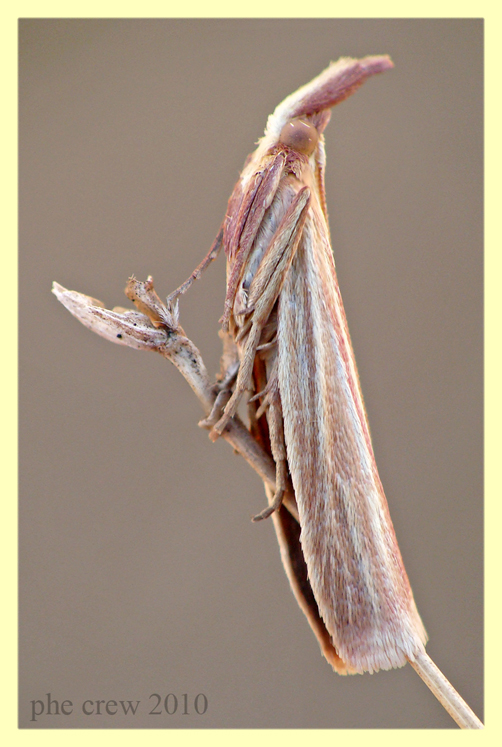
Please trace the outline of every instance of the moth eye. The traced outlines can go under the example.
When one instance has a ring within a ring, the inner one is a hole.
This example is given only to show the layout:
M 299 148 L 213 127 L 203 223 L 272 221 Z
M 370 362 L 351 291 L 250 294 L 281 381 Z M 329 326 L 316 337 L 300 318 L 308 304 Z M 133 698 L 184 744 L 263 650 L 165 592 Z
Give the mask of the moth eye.
M 300 119 L 294 119 L 287 123 L 283 128 L 280 135 L 279 140 L 282 144 L 286 145 L 296 151 L 305 155 L 310 156 L 313 152 L 317 144 L 319 137 L 317 129 L 310 123 Z

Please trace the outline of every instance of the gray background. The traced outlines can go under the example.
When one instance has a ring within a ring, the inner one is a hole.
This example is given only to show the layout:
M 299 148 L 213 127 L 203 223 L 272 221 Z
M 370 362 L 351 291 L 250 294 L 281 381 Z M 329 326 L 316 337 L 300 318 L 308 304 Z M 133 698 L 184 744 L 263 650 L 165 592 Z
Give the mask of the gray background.
M 332 673 L 287 585 L 271 522 L 254 525 L 248 519 L 266 504 L 259 477 L 222 442 L 213 445 L 196 425 L 202 410 L 179 373 L 160 357 L 110 345 L 78 324 L 49 293 L 52 280 L 102 299 L 109 307 L 128 304 L 122 290 L 129 275 L 154 276 L 161 297 L 181 283 L 205 254 L 217 232 L 237 175 L 275 105 L 341 55 L 391 54 L 396 69 L 374 79 L 334 110 L 327 132 L 327 196 L 337 268 L 367 404 L 377 460 L 403 556 L 430 639 L 427 651 L 482 718 L 482 24 L 481 20 L 88 20 L 25 20 L 20 22 L 20 243 L 21 453 L 20 724 L 24 727 L 301 727 L 455 727 L 411 668 L 346 679 Z M 224 264 L 221 258 L 181 301 L 181 323 L 201 350 L 210 371 L 217 371 L 220 350 L 217 332 L 224 296 Z M 207 694 L 207 715 L 148 715 L 155 703 L 150 694 Z M 137 716 L 83 716 L 79 706 L 85 699 L 141 700 Z M 75 714 L 30 720 L 30 701 L 48 694 L 75 703 Z

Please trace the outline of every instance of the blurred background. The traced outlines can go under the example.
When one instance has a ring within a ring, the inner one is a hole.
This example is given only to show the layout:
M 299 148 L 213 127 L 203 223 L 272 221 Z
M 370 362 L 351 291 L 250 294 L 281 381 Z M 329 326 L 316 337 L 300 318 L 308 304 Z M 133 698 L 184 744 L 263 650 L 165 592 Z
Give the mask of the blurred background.
M 108 344 L 77 323 L 49 292 L 53 281 L 103 300 L 108 307 L 129 304 L 122 292 L 128 277 L 153 275 L 159 296 L 166 296 L 192 272 L 216 236 L 234 183 L 275 105 L 339 57 L 390 53 L 396 69 L 370 80 L 352 97 L 334 109 L 327 132 L 327 198 L 336 264 L 359 369 L 380 473 L 415 598 L 430 637 L 429 654 L 478 715 L 483 719 L 482 498 L 482 196 L 483 26 L 481 20 L 21 20 L 20 29 L 20 726 L 30 728 L 385 728 L 456 728 L 453 722 L 411 668 L 347 678 L 333 674 L 288 587 L 270 520 L 254 526 L 249 519 L 266 505 L 260 478 L 222 441 L 213 445 L 196 425 L 203 411 L 182 377 L 163 358 Z M 218 322 L 225 297 L 225 263 L 221 257 L 181 300 L 181 322 L 213 373 L 219 368 Z M 140 700 L 136 715 L 82 714 L 83 700 Z M 47 697 L 74 702 L 73 714 L 31 719 L 31 701 Z M 177 712 L 149 715 L 158 702 L 154 694 L 178 696 Z M 198 716 L 193 702 L 199 693 L 207 696 L 207 713 Z

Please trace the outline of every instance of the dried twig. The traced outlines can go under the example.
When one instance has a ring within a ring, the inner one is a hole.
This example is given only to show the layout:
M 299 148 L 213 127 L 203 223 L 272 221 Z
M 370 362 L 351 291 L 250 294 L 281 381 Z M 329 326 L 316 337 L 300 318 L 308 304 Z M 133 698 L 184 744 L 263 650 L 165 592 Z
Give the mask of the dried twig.
M 130 278 L 125 292 L 141 311 L 128 310 L 116 307 L 113 311 L 105 309 L 101 301 L 78 292 L 67 289 L 57 283 L 53 283 L 53 292 L 66 309 L 84 325 L 109 341 L 137 349 L 155 351 L 172 362 L 183 376 L 201 403 L 206 416 L 211 413 L 218 390 L 211 383 L 199 350 L 185 334 L 179 323 L 177 304 L 164 305 L 154 291 L 152 277 L 144 283 Z M 275 465 L 272 459 L 253 438 L 239 417 L 234 416 L 221 436 L 250 464 L 267 486 L 275 488 Z M 288 489 L 284 502 L 291 514 L 298 520 L 298 515 L 294 495 Z
M 428 655 L 426 652 L 422 652 L 417 655 L 415 660 L 410 662 L 411 665 L 457 724 L 463 729 L 483 729 L 484 727 L 482 723 Z

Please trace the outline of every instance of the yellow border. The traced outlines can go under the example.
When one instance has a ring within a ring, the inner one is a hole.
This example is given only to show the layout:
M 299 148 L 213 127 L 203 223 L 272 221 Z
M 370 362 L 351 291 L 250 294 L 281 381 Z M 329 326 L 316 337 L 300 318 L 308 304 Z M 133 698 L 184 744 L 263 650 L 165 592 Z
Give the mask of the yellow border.
M 489 157 L 486 162 L 486 377 L 486 486 L 488 523 L 486 539 L 487 587 L 492 593 L 487 595 L 486 728 L 466 738 L 495 740 L 501 732 L 496 713 L 500 690 L 501 655 L 498 641 L 501 617 L 497 605 L 500 593 L 499 553 L 500 501 L 501 481 L 495 470 L 501 461 L 500 416 L 500 390 L 502 373 L 499 361 L 502 344 L 500 329 L 501 320 L 498 281 L 501 271 L 502 244 L 498 227 L 501 197 L 501 172 L 500 143 L 502 135 L 500 77 L 498 53 L 502 38 L 499 9 L 494 2 L 426 2 L 402 4 L 394 2 L 345 4 L 322 1 L 312 4 L 256 0 L 251 4 L 216 0 L 210 6 L 199 2 L 179 5 L 144 0 L 140 3 L 95 2 L 81 2 L 19 2 L 3 13 L 1 27 L 4 86 L 3 136 L 6 179 L 1 203 L 4 210 L 2 225 L 5 231 L 2 266 L 4 282 L 10 286 L 17 273 L 15 248 L 17 241 L 17 147 L 17 19 L 33 17 L 207 17 L 211 8 L 211 17 L 376 17 L 447 18 L 464 17 L 485 18 L 486 109 L 486 147 Z M 16 557 L 17 517 L 15 497 L 17 478 L 16 346 L 9 326 L 3 337 L 3 347 L 11 365 L 2 365 L 4 418 L 2 455 L 5 486 L 3 506 L 8 518 L 2 522 L 4 530 L 2 568 L 6 573 L 5 594 L 9 615 L 2 614 L 4 644 L 1 710 L 3 718 L 2 732 L 5 744 L 46 743 L 83 744 L 91 740 L 109 744 L 164 743 L 179 745 L 194 743 L 204 744 L 214 739 L 223 745 L 238 743 L 252 745 L 258 736 L 261 743 L 299 745 L 308 740 L 317 746 L 339 744 L 348 739 L 394 742 L 405 738 L 410 745 L 418 744 L 425 737 L 421 731 L 375 731 L 369 734 L 363 731 L 239 731 L 89 730 L 17 730 L 17 651 L 16 580 Z M 458 737 L 459 731 L 426 732 L 426 739 L 447 744 Z M 7 298 L 4 287 L 4 309 Z

